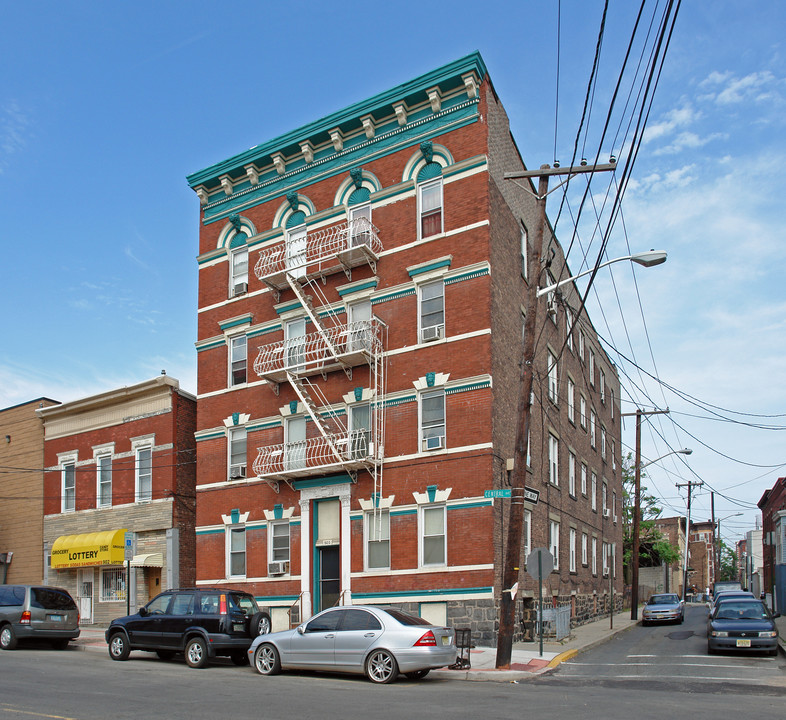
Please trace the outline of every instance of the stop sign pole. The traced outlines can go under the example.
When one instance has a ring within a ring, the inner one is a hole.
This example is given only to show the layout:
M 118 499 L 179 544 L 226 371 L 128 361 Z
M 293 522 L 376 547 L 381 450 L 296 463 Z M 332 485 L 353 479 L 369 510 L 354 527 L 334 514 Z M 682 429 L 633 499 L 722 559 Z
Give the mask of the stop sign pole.
M 548 575 L 554 570 L 554 559 L 548 548 L 536 548 L 528 555 L 526 566 L 528 574 L 537 582 L 538 590 L 538 614 L 540 621 L 538 624 L 539 628 L 539 655 L 543 656 L 543 611 L 542 580 L 544 575 Z

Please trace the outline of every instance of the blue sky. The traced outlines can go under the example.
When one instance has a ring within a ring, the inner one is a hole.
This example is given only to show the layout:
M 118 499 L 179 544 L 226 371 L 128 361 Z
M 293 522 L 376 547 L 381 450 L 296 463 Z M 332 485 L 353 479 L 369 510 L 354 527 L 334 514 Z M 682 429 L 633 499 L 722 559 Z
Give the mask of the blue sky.
M 147 379 L 165 370 L 195 392 L 198 201 L 184 176 L 478 49 L 483 56 L 525 161 L 531 168 L 556 159 L 569 163 L 603 10 L 600 0 L 563 0 L 561 10 L 559 110 L 556 114 L 557 2 L 413 2 L 383 3 L 250 2 L 13 2 L 1 0 L 4 31 L 0 59 L 5 70 L 0 89 L 0 216 L 5 257 L 1 270 L 0 408 L 44 396 L 63 401 Z M 724 536 L 732 538 L 754 525 L 755 502 L 784 470 L 786 455 L 780 432 L 786 425 L 785 245 L 782 241 L 786 105 L 785 8 L 779 3 L 683 3 L 623 206 L 625 234 L 618 223 L 609 241 L 609 258 L 653 247 L 669 251 L 666 265 L 634 272 L 625 262 L 597 275 L 589 312 L 624 375 L 623 411 L 670 407 L 670 416 L 654 416 L 644 429 L 643 455 L 650 460 L 686 445 L 695 451 L 689 458 L 674 455 L 649 467 L 645 483 L 663 499 L 666 515 L 684 513 L 685 495 L 674 483 L 703 479 L 707 484 L 695 497 L 693 519 L 709 518 L 709 487 L 716 491 L 716 515 L 745 514 L 723 521 Z M 590 125 L 596 138 L 630 34 L 636 4 L 615 0 L 610 5 Z M 563 239 L 570 236 L 570 218 L 563 215 L 556 231 Z M 633 422 L 626 423 L 622 441 L 633 446 Z

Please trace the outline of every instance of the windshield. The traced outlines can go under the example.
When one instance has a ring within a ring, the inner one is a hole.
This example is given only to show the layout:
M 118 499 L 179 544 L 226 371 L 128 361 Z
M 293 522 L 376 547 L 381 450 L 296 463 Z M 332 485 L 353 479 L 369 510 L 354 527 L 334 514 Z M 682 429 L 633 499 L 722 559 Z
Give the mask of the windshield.
M 762 603 L 747 603 L 725 602 L 720 604 L 719 608 L 714 619 L 736 620 L 745 619 L 754 619 L 759 620 L 764 619 L 768 619 L 769 615 L 765 607 Z
M 668 595 L 660 595 L 652 596 L 647 604 L 655 605 L 668 604 L 668 605 L 675 604 L 679 603 L 679 598 L 673 594 Z
M 403 611 L 393 608 L 380 608 L 385 612 L 402 624 L 408 626 L 425 625 L 427 626 L 432 624 L 418 616 L 411 615 Z

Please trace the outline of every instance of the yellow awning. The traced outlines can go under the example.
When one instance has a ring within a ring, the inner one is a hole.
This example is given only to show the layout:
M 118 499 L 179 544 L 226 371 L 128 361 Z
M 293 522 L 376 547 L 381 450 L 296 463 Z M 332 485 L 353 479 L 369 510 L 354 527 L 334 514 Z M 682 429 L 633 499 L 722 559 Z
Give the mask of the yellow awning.
M 126 528 L 108 531 L 64 536 L 59 537 L 53 544 L 51 554 L 51 566 L 56 569 L 79 567 L 122 564 L 124 561 Z
M 146 554 L 140 554 L 134 556 L 130 563 L 131 567 L 163 567 L 163 553 L 148 553 Z

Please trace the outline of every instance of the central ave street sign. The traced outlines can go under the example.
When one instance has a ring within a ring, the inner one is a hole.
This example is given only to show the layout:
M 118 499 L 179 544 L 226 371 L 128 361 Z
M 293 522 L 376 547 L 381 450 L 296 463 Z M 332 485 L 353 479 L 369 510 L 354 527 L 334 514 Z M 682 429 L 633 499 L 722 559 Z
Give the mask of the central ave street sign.
M 484 491 L 484 498 L 512 498 L 512 488 L 498 488 Z M 535 504 L 539 501 L 539 491 L 525 486 L 523 496 L 525 501 Z

